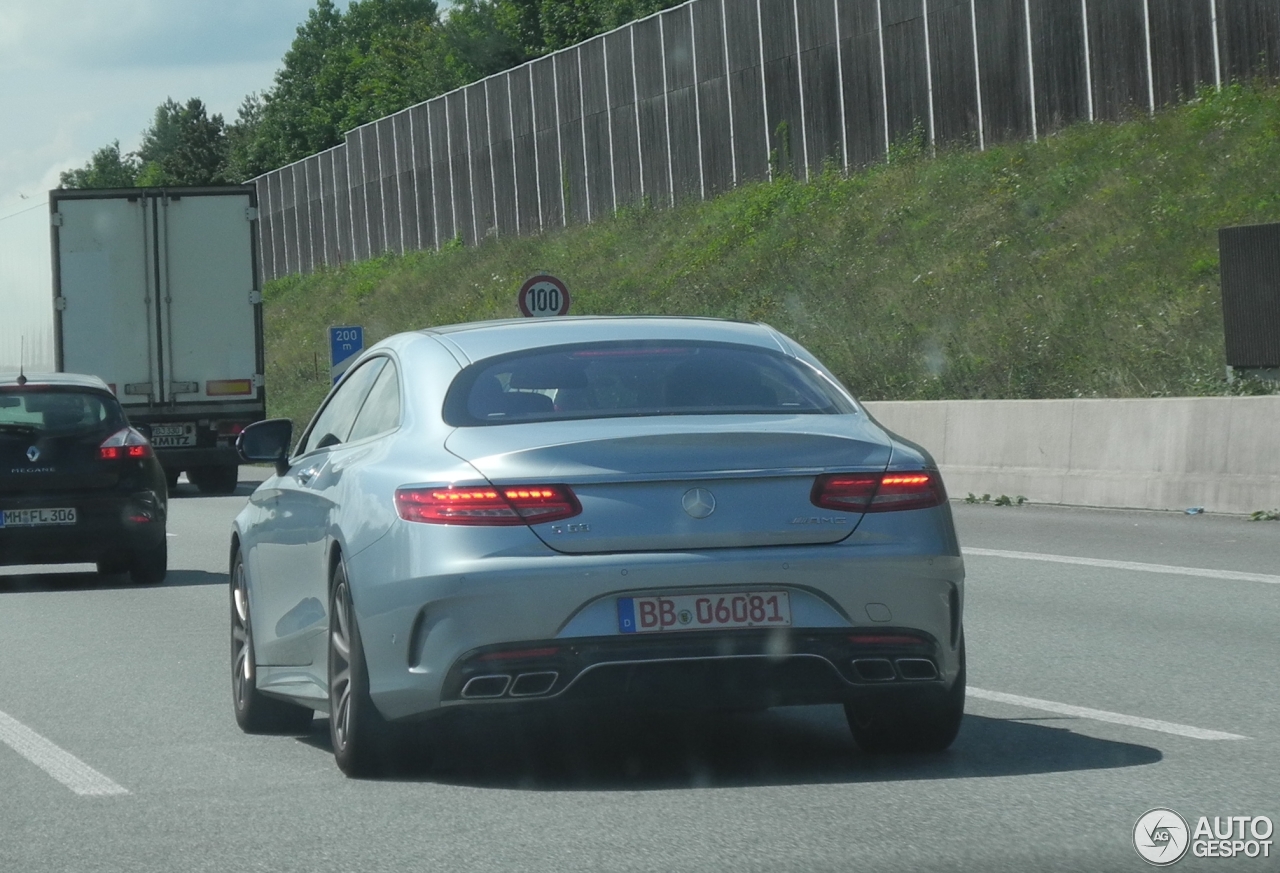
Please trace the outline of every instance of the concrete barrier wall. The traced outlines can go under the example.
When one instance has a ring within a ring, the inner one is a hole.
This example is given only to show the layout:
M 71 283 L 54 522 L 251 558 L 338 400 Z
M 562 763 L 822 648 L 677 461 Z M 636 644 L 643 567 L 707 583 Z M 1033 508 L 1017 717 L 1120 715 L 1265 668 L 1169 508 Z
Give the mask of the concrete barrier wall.
M 1280 396 L 1204 398 L 922 401 L 866 403 L 868 409 L 883 426 L 925 447 L 938 462 L 951 497 L 980 494 L 1022 496 L 1039 503 L 1151 509 L 1183 509 L 1195 506 L 1214 512 L 1243 513 L 1280 507 Z

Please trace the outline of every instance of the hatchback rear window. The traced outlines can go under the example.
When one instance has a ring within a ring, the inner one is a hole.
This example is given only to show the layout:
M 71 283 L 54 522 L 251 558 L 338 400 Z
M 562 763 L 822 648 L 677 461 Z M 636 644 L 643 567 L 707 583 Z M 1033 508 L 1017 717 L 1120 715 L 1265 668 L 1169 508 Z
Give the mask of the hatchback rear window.
M 112 398 L 97 392 L 56 388 L 48 389 L 27 387 L 0 391 L 0 433 L 15 433 L 37 435 L 69 435 L 93 433 L 109 428 L 117 429 L 126 425 L 123 414 L 117 402 Z
M 826 414 L 854 412 L 854 406 L 825 376 L 799 360 L 764 348 L 720 343 L 631 341 L 572 345 L 534 349 L 483 360 L 463 370 L 455 379 L 446 397 L 444 415 L 448 424 L 462 426 L 570 419 L 670 415 L 743 414 Z

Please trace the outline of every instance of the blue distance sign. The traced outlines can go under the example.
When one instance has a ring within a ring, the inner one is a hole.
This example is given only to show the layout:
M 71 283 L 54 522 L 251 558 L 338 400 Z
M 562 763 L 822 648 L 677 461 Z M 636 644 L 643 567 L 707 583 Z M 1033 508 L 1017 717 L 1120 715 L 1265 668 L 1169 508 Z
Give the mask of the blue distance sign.
M 335 384 L 364 347 L 363 326 L 331 326 L 328 330 L 331 358 L 331 374 L 332 380 Z

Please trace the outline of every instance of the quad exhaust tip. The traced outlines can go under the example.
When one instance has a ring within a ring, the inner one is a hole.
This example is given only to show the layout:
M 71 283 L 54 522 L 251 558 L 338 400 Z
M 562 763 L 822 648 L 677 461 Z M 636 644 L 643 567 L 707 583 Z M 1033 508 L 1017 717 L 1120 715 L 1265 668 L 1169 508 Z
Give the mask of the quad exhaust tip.
M 903 679 L 908 680 L 930 680 L 938 678 L 938 672 L 933 662 L 929 659 L 913 658 L 901 658 L 896 661 L 897 668 Z
M 558 671 L 540 671 L 517 675 L 513 680 L 509 674 L 492 674 L 473 677 L 462 688 L 461 697 L 465 699 L 493 699 L 505 696 L 516 697 L 531 697 L 544 695 L 550 692 L 558 678 Z
M 868 658 L 853 660 L 853 668 L 861 680 L 874 682 L 893 681 L 896 677 L 893 665 L 888 659 L 882 658 Z
M 868 682 L 888 682 L 899 678 L 909 681 L 935 680 L 939 676 L 936 666 L 929 658 L 900 658 L 894 661 L 884 658 L 867 658 L 853 660 L 853 667 L 860 680 Z
M 511 676 L 504 674 L 495 674 L 474 677 L 465 684 L 461 692 L 461 696 L 466 699 L 474 699 L 495 698 L 503 696 L 511 683 Z
M 545 671 L 518 675 L 510 690 L 510 697 L 525 697 L 542 695 L 548 693 L 554 685 L 558 677 L 558 671 Z

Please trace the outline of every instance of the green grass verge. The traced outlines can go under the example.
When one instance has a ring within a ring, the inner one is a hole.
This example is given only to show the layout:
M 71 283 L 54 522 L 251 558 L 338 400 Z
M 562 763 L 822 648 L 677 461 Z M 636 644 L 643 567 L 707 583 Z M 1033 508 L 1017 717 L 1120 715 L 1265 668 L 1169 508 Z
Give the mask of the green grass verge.
M 369 343 L 394 332 L 442 324 L 518 315 L 515 292 L 527 274 L 546 269 L 569 283 L 574 313 L 707 315 L 768 322 L 799 340 L 820 357 L 863 399 L 1013 398 L 1187 396 L 1250 390 L 1226 385 L 1217 246 L 1218 227 L 1280 220 L 1280 90 L 1260 83 L 1204 92 L 1188 104 L 1121 124 L 1078 124 L 1042 141 L 925 155 L 920 148 L 896 147 L 892 162 L 846 176 L 832 171 L 806 183 L 789 180 L 748 185 L 717 198 L 672 209 L 628 209 L 609 220 L 532 237 L 492 239 L 479 246 L 386 257 L 308 276 L 279 279 L 265 287 L 269 395 L 272 414 L 306 421 L 328 388 L 326 326 L 362 323 Z

